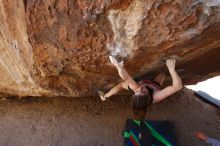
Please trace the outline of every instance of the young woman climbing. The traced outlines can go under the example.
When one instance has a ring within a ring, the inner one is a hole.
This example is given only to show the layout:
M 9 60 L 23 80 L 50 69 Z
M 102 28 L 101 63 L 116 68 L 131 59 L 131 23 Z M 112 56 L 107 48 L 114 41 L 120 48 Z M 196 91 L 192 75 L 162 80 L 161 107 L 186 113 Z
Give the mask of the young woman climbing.
M 160 89 L 160 87 L 163 83 L 165 77 L 165 73 L 161 73 L 156 76 L 153 81 L 148 80 L 144 80 L 137 82 L 130 76 L 124 68 L 124 66 L 123 61 L 119 62 L 112 56 L 108 56 L 112 64 L 117 68 L 119 75 L 122 79 L 123 81 L 118 84 L 112 88 L 109 92 L 105 93 L 101 90 L 98 91 L 100 98 L 104 101 L 112 96 L 116 94 L 123 89 L 129 90 L 130 91 L 134 93 L 132 96 L 132 107 L 135 119 L 143 119 L 145 116 L 147 108 L 150 104 L 159 102 L 180 90 L 183 86 L 182 87 L 182 82 L 179 76 L 175 70 L 175 66 L 176 60 L 175 58 L 170 58 L 166 60 L 166 65 L 172 78 L 172 85 L 168 86 L 164 89 Z

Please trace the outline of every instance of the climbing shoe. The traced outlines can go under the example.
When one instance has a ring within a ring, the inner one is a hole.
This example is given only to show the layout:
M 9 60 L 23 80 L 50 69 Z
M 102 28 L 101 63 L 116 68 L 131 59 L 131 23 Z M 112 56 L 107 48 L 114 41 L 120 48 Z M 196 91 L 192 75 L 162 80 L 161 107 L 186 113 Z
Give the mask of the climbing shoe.
M 103 90 L 99 89 L 97 92 L 102 101 L 105 101 L 107 99 L 104 97 L 105 93 Z

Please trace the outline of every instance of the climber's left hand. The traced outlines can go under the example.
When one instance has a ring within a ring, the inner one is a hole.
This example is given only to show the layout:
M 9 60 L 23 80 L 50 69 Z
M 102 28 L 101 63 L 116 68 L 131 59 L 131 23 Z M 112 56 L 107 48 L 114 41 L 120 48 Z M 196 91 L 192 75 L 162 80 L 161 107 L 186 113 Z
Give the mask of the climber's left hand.
M 123 61 L 119 62 L 112 56 L 109 56 L 109 58 L 112 64 L 118 68 L 123 68 L 124 66 L 124 62 Z

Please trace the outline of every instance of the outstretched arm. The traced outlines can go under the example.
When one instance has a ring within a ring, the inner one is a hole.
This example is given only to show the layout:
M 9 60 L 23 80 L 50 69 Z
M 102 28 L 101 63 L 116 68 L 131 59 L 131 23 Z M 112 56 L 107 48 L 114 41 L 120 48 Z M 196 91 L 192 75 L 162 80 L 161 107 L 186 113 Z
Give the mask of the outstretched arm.
M 119 75 L 124 81 L 125 83 L 123 84 L 127 84 L 127 87 L 129 84 L 129 87 L 133 90 L 135 90 L 139 88 L 139 86 L 127 72 L 124 68 L 124 66 L 123 61 L 119 62 L 112 56 L 109 56 L 109 58 L 112 64 L 117 68 Z M 126 90 L 127 88 L 126 85 L 122 86 L 125 87 Z
M 116 94 L 122 90 L 123 89 L 124 89 L 128 90 L 128 86 L 133 90 L 135 90 L 139 88 L 139 86 L 127 72 L 124 68 L 123 61 L 119 62 L 113 57 L 111 56 L 109 56 L 109 58 L 112 64 L 117 68 L 119 75 L 123 80 L 124 81 L 118 84 L 112 88 L 111 89 L 110 91 L 103 95 L 99 93 L 101 95 L 99 95 L 104 102 L 107 98 L 108 98 Z
M 172 78 L 172 86 L 169 86 L 160 91 L 156 92 L 153 96 L 153 101 L 154 103 L 159 102 L 169 96 L 173 94 L 178 91 L 183 87 L 182 82 L 180 78 L 175 70 L 175 64 L 176 60 L 174 59 L 168 59 L 166 62 L 167 67 Z

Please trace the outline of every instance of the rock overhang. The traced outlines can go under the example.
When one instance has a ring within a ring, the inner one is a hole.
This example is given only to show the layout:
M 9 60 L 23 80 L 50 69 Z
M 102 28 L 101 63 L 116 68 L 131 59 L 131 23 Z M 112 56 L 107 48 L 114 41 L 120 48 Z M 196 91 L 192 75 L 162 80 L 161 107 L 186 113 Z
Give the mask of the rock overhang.
M 177 55 L 181 58 L 177 65 L 177 70 L 185 83 L 193 83 L 215 75 L 219 75 L 220 68 L 218 65 L 219 60 L 217 56 L 220 52 L 220 9 L 218 1 L 207 1 L 203 0 L 185 1 L 138 0 L 128 1 L 119 0 L 115 1 L 101 0 L 94 1 L 78 0 L 73 1 L 63 0 L 36 0 L 26 1 L 25 6 L 22 0 L 14 1 L 9 1 L 1 0 L 1 33 L 0 38 L 1 42 L 1 60 L 0 71 L 2 78 L 0 85 L 1 92 L 8 93 L 19 96 L 63 96 L 76 97 L 94 95 L 96 88 L 109 87 L 120 80 L 114 67 L 109 64 L 108 55 L 114 55 L 125 62 L 126 69 L 134 76 L 138 76 L 142 75 L 151 76 L 164 65 L 162 59 L 170 55 Z

